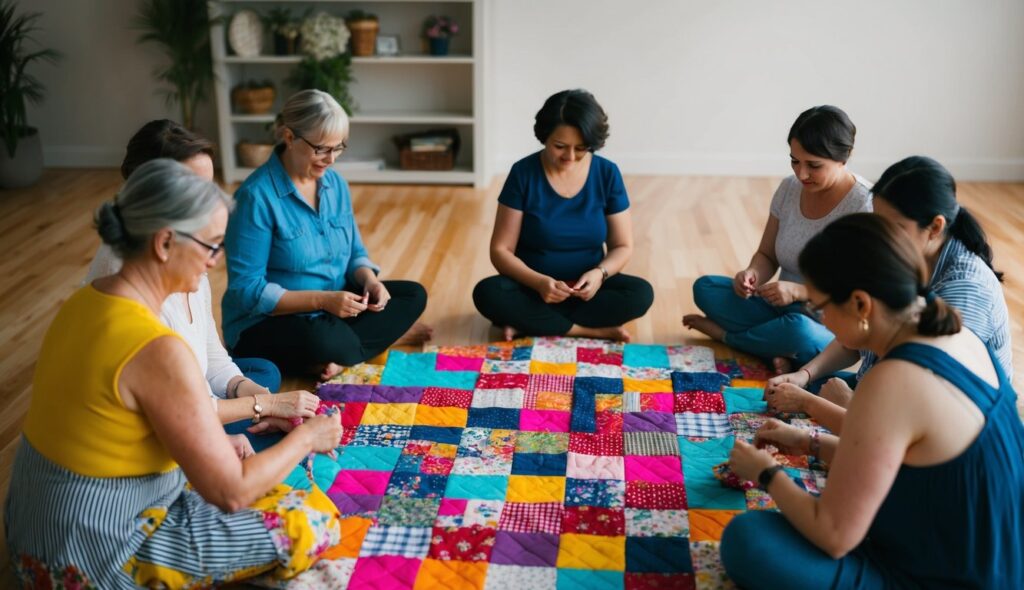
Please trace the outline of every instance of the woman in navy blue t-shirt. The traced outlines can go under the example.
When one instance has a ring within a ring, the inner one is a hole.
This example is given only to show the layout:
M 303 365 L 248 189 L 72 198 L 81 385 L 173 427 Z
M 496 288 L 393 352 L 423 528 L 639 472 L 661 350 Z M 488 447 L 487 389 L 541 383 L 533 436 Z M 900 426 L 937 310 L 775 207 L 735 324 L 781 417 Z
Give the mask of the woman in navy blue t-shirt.
M 630 335 L 623 324 L 645 314 L 654 300 L 652 286 L 643 279 L 619 273 L 632 255 L 633 241 L 628 199 L 620 171 L 614 163 L 594 153 L 603 146 L 608 134 L 607 116 L 591 94 L 584 90 L 566 90 L 551 96 L 537 114 L 533 132 L 545 148 L 514 164 L 499 197 L 499 205 L 490 245 L 490 258 L 499 274 L 480 281 L 472 294 L 478 311 L 504 330 L 505 339 L 511 340 L 515 335 L 565 335 L 629 341 Z

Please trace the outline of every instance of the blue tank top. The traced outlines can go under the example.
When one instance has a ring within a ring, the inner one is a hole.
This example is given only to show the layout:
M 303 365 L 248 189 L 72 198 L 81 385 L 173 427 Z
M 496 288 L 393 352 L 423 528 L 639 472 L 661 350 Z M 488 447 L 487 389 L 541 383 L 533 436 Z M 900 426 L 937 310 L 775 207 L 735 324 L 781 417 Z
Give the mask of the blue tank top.
M 922 467 L 902 466 L 869 531 L 865 549 L 892 574 L 895 586 L 905 582 L 926 587 L 1024 588 L 1024 428 L 1016 409 L 1016 394 L 990 348 L 989 353 L 999 379 L 999 388 L 995 389 L 942 350 L 918 343 L 906 343 L 890 351 L 886 359 L 901 359 L 927 369 L 949 382 L 966 394 L 985 416 L 986 423 L 973 443 L 957 457 L 939 465 Z M 839 588 L 855 582 L 857 572 L 852 568 L 840 574 L 848 580 L 837 580 Z

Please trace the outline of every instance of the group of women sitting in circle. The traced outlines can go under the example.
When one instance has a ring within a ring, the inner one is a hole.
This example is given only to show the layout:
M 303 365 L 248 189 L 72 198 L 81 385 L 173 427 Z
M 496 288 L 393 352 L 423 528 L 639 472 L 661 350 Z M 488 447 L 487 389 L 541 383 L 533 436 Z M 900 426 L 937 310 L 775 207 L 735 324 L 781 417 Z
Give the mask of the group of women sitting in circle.
M 324 492 L 279 486 L 302 457 L 336 448 L 343 434 L 338 415 L 315 415 L 320 399 L 305 390 L 275 393 L 281 373 L 315 367 L 324 379 L 400 343 L 422 343 L 431 330 L 417 321 L 427 302 L 424 287 L 409 281 L 381 280 L 358 231 L 347 183 L 330 166 L 347 145 L 349 119 L 331 96 L 311 89 L 290 97 L 279 118 L 279 146 L 230 198 L 212 181 L 212 145 L 170 121 L 148 123 L 130 142 L 122 171 L 127 181 L 114 200 L 98 208 L 94 219 L 104 244 L 90 269 L 88 283 L 64 304 L 46 334 L 5 509 L 6 537 L 18 575 L 29 584 L 73 575 L 103 588 L 221 583 L 262 573 L 285 579 L 307 568 L 340 539 L 339 513 Z M 685 316 L 683 324 L 773 363 L 780 374 L 765 389 L 770 409 L 811 414 L 833 434 L 806 431 L 773 419 L 758 431 L 753 446 L 737 440 L 730 459 L 734 472 L 765 487 L 782 511 L 738 515 L 725 530 L 721 553 L 728 574 L 745 587 L 856 587 L 934 585 L 1024 587 L 1024 430 L 1015 409 L 1007 312 L 984 232 L 956 199 L 954 179 L 938 162 L 910 157 L 890 167 L 873 187 L 846 169 L 856 129 L 842 110 L 824 105 L 801 113 L 787 137 L 794 172 L 777 190 L 760 246 L 749 266 L 734 277 L 701 277 L 693 288 L 702 315 Z M 590 93 L 573 89 L 551 96 L 538 113 L 534 130 L 544 149 L 516 162 L 501 192 L 489 255 L 499 274 L 480 281 L 472 292 L 477 309 L 510 339 L 518 335 L 565 335 L 630 340 L 624 325 L 647 312 L 654 299 L 649 282 L 621 273 L 634 250 L 628 198 L 618 167 L 595 153 L 608 137 L 607 116 Z M 815 499 L 779 472 L 767 445 L 795 454 L 814 454 L 830 464 L 827 488 Z M 223 305 L 225 348 L 216 335 L 207 272 L 227 250 L 228 284 Z M 861 360 L 855 396 L 843 380 L 826 378 Z M 245 433 L 281 432 L 256 453 Z

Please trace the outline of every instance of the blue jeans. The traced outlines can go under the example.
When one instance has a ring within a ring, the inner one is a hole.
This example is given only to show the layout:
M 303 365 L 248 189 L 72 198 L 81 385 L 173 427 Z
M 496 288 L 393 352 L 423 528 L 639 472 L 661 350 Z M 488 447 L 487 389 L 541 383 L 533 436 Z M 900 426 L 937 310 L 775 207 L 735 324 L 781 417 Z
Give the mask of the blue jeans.
M 746 589 L 813 588 L 887 588 L 914 587 L 913 583 L 894 569 L 885 566 L 883 556 L 878 556 L 866 541 L 841 559 L 834 559 L 810 542 L 789 523 L 780 512 L 752 511 L 736 516 L 724 530 L 720 548 L 722 562 L 728 576 L 741 587 Z
M 797 366 L 803 365 L 819 354 L 834 338 L 833 334 L 821 324 L 802 312 L 802 302 L 783 307 L 775 307 L 760 297 L 755 296 L 745 299 L 736 294 L 729 276 L 702 276 L 694 283 L 693 292 L 696 305 L 709 318 L 726 331 L 724 342 L 737 350 L 769 360 L 776 356 L 793 359 Z
M 281 382 L 281 375 L 276 365 L 271 361 L 260 358 L 235 358 L 234 361 L 245 377 L 275 393 L 279 390 Z M 228 434 L 246 434 L 255 450 L 259 452 L 271 446 L 281 439 L 282 435 L 277 433 L 262 435 L 252 435 L 245 430 L 251 425 L 251 420 L 241 420 L 224 426 L 225 430 Z

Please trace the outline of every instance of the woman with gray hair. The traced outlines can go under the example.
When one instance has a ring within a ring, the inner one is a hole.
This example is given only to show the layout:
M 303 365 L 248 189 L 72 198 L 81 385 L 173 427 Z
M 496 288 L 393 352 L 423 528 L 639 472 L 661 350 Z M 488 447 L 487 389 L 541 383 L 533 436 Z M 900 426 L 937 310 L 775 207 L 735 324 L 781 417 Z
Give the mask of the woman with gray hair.
M 15 461 L 5 511 L 7 541 L 18 576 L 30 587 L 75 582 L 84 587 L 120 588 L 212 585 L 271 570 L 276 577 L 288 577 L 311 565 L 320 553 L 293 548 L 318 547 L 320 552 L 340 540 L 340 526 L 335 506 L 320 489 L 294 490 L 280 484 L 305 455 L 335 449 L 343 433 L 338 416 L 314 416 L 268 451 L 241 459 L 234 451 L 209 400 L 205 379 L 187 342 L 158 319 L 163 303 L 172 294 L 195 290 L 203 274 L 217 263 L 232 199 L 178 162 L 157 158 L 136 170 L 113 202 L 101 205 L 95 217 L 98 232 L 124 262 L 119 271 L 79 289 L 61 308 L 47 332 L 37 365 L 31 402 Z
M 266 357 L 285 369 L 302 370 L 315 365 L 326 380 L 345 367 L 368 360 L 395 344 L 420 344 L 430 337 L 430 328 L 416 322 L 426 306 L 426 292 L 420 284 L 409 281 L 378 281 L 379 267 L 371 261 L 354 218 L 350 192 L 346 181 L 330 167 L 347 146 L 350 120 L 332 96 L 317 90 L 302 90 L 288 99 L 278 119 L 278 145 L 267 162 L 251 174 L 236 192 L 238 206 L 229 223 L 226 241 L 228 252 L 228 287 L 222 302 L 225 341 L 234 355 Z

